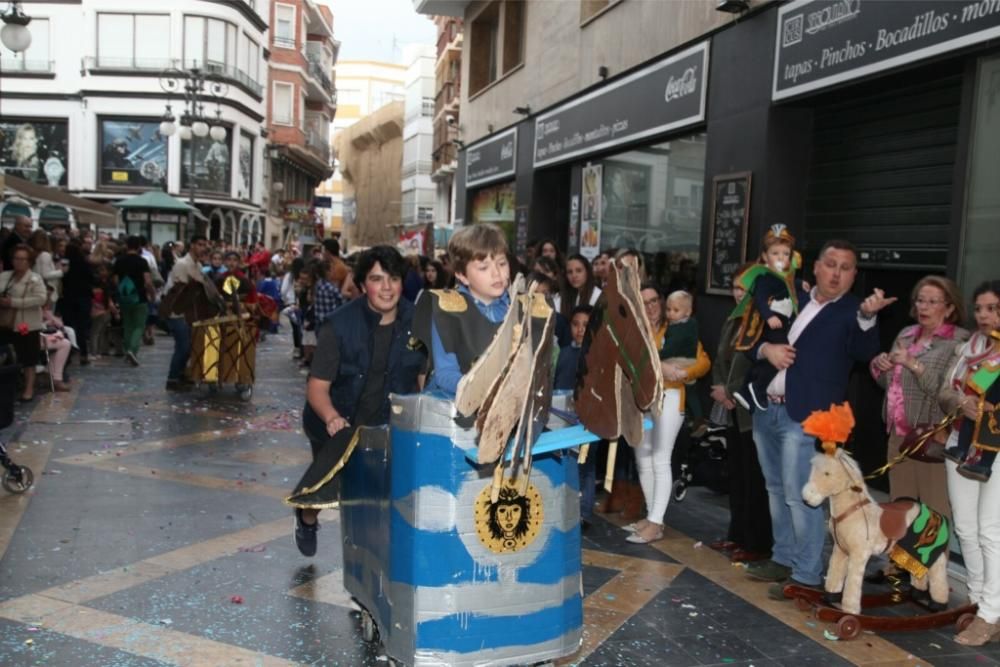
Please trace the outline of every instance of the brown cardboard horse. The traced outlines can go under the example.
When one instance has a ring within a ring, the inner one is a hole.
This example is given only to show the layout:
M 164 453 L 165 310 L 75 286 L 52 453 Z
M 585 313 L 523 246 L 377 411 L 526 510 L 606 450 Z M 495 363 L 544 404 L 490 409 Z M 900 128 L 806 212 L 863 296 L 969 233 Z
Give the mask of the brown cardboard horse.
M 663 394 L 663 378 L 658 354 L 652 338 L 650 325 L 642 306 L 638 266 L 634 257 L 624 257 L 613 267 L 606 287 L 592 317 L 588 333 L 589 347 L 585 341 L 585 351 L 575 396 L 575 406 L 582 423 L 592 432 L 603 438 L 611 440 L 623 436 L 631 446 L 638 446 L 642 435 L 642 412 L 648 410 L 659 413 Z

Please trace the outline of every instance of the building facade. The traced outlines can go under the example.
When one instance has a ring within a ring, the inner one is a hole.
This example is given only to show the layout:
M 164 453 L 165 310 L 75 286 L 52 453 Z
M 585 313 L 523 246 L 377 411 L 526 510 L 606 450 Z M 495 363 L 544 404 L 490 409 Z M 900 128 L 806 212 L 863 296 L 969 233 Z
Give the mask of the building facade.
M 460 109 L 463 27 L 461 18 L 446 16 L 433 16 L 437 32 L 435 76 L 435 99 L 433 127 L 432 179 L 436 185 L 434 216 L 435 234 L 435 247 L 445 247 L 455 223 L 455 202 L 456 188 L 455 174 L 457 167 L 458 142 L 462 141 L 463 128 Z
M 402 180 L 401 175 L 405 105 L 404 101 L 396 101 L 382 106 L 349 127 L 339 132 L 333 142 L 337 156 L 344 200 L 350 203 L 352 219 L 344 225 L 342 246 L 352 250 L 380 244 L 395 244 L 399 238 L 400 204 L 402 196 Z
M 263 179 L 268 37 L 267 6 L 264 0 L 201 1 L 197 0 L 130 2 L 126 0 L 84 0 L 64 3 L 32 3 L 24 6 L 31 16 L 32 45 L 22 54 L 0 53 L 0 167 L 13 174 L 108 204 L 154 188 L 193 202 L 199 212 L 194 226 L 216 238 L 234 241 L 263 238 Z M 168 103 L 177 117 L 183 112 L 183 101 L 164 87 L 177 70 L 199 68 L 218 84 L 219 95 L 204 107 L 205 115 L 226 131 L 224 137 L 182 140 L 178 132 L 166 138 L 159 130 Z M 168 214 L 130 217 L 129 230 L 148 234 L 156 244 L 190 234 L 187 219 Z
M 391 63 L 368 61 L 339 61 L 334 69 L 337 88 L 337 113 L 331 128 L 331 142 L 335 142 L 338 134 L 385 105 L 405 99 L 406 66 Z M 347 229 L 357 218 L 356 202 L 351 196 L 345 199 L 342 175 L 338 167 L 332 177 L 320 184 L 316 191 L 317 197 L 330 197 L 331 208 L 318 210 L 326 229 L 335 234 L 347 233 Z M 335 160 L 339 164 L 340 158 L 335 154 Z
M 821 245 L 831 237 L 851 240 L 860 250 L 859 294 L 880 287 L 903 302 L 880 315 L 884 350 L 909 319 L 908 294 L 921 275 L 940 273 L 957 279 L 967 299 L 978 282 L 995 276 L 990 262 L 1000 248 L 995 222 L 1000 211 L 1000 190 L 990 186 L 1000 148 L 1000 105 L 996 104 L 1000 67 L 1000 3 L 943 0 L 680 3 L 582 0 L 578 2 L 447 2 L 416 0 L 420 12 L 460 14 L 465 24 L 462 70 L 462 123 L 466 149 L 459 154 L 457 217 L 467 224 L 489 219 L 505 225 L 516 244 L 549 236 L 572 252 L 626 246 L 643 249 L 651 276 L 669 287 L 694 290 L 704 343 L 711 350 L 733 303 L 728 293 L 733 275 L 745 261 L 757 258 L 763 233 L 772 222 L 787 223 L 804 256 L 806 279 Z M 859 437 L 878 439 L 880 395 L 860 378 L 854 390 L 860 394 Z M 717 6 L 738 10 L 738 15 L 715 10 Z
M 266 238 L 271 247 L 292 243 L 311 244 L 323 236 L 322 219 L 314 205 L 314 190 L 333 173 L 330 139 L 332 123 L 337 111 L 337 97 L 333 76 L 340 45 L 334 38 L 333 17 L 328 7 L 311 0 L 276 0 L 271 4 L 270 35 L 268 130 L 267 221 Z
M 402 179 L 399 230 L 400 239 L 406 241 L 404 248 L 419 249 L 421 255 L 429 251 L 432 244 L 436 190 L 432 177 L 433 128 L 436 50 L 433 45 L 414 45 L 404 48 L 404 62 L 408 64 L 405 85 L 405 109 L 401 174 Z

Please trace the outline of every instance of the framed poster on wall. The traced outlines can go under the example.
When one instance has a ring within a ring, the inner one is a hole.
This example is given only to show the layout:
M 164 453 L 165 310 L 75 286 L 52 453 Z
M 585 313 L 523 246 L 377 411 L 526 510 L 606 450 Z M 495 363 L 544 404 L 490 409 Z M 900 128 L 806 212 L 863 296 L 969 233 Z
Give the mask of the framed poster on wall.
M 164 186 L 168 171 L 167 143 L 159 131 L 160 120 L 130 118 L 126 119 L 101 119 L 99 124 L 100 134 L 100 159 L 99 181 L 101 186 L 122 187 L 160 188 Z
M 582 192 L 583 196 L 580 233 L 580 254 L 592 261 L 600 252 L 601 221 L 603 212 L 602 195 L 603 188 L 602 179 L 603 168 L 601 164 L 585 166 L 582 171 Z
M 706 294 L 729 295 L 736 271 L 746 262 L 751 185 L 751 171 L 713 176 L 711 208 L 706 279 Z

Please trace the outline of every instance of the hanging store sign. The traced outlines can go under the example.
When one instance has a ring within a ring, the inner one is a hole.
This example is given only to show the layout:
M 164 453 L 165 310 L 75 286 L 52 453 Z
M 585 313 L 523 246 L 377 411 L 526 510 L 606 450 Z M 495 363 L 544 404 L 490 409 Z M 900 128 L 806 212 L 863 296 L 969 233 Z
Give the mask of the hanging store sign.
M 781 7 L 779 11 L 772 99 L 778 100 L 823 88 L 962 48 L 1000 36 L 1000 2 L 992 0 L 900 0 L 891 2 L 867 0 L 797 0 Z
M 469 188 L 513 177 L 516 167 L 517 128 L 514 127 L 466 148 L 466 187 Z
M 535 123 L 534 166 L 539 167 L 607 149 L 622 144 L 702 122 L 705 118 L 709 45 L 706 41 L 629 75 L 538 116 Z

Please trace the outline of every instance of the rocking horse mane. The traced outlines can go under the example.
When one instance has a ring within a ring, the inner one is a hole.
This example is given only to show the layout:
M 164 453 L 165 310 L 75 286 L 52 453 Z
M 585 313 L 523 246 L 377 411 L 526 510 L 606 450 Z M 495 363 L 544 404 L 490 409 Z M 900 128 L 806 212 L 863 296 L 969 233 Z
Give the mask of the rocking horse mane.
M 842 493 L 849 490 L 856 489 L 872 502 L 875 502 L 864 481 L 864 475 L 856 459 L 843 448 L 838 446 L 836 453 L 833 456 L 822 453 L 818 453 L 814 458 L 814 462 L 823 461 L 829 459 L 835 460 L 843 466 L 851 483 Z

